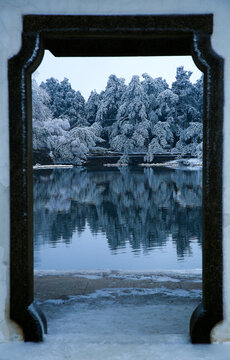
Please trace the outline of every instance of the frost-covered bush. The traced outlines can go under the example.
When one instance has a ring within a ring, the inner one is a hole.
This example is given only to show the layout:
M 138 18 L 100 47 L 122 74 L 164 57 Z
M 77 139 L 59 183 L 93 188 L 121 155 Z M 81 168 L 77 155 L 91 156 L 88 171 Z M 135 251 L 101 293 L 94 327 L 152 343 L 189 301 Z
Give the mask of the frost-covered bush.
M 146 149 L 145 144 L 145 140 L 148 139 L 149 135 L 150 123 L 146 120 L 136 125 L 136 127 L 133 125 L 128 121 L 120 128 L 120 133 L 114 137 L 112 139 L 110 144 L 112 149 L 120 152 L 129 153 L 133 152 L 142 151 Z
M 50 102 L 50 98 L 45 89 L 37 85 L 36 81 L 33 81 L 33 149 L 38 151 L 41 150 L 46 149 L 55 163 L 65 162 L 79 164 L 85 159 L 88 152 L 96 147 L 97 143 L 102 143 L 103 139 L 100 137 L 102 130 L 102 128 L 99 123 L 95 123 L 91 126 L 76 126 L 71 128 L 69 116 L 61 116 L 63 117 L 54 118 L 52 113 L 48 106 Z M 71 93 L 66 96 L 72 97 Z
M 50 150 L 52 146 L 51 143 L 51 135 L 44 125 L 43 124 L 39 124 L 35 122 L 34 121 L 33 130 L 33 150 L 43 150 L 45 149 Z
M 50 118 L 52 117 L 52 113 L 49 107 L 50 101 L 50 97 L 46 91 L 38 85 L 35 79 L 33 79 L 32 82 L 32 114 L 33 120 L 34 122 L 39 121 L 41 122 L 47 120 L 45 119 Z
M 85 161 L 87 153 L 95 148 L 97 143 L 102 143 L 103 139 L 98 136 L 99 130 L 100 125 L 93 125 L 89 127 L 76 127 L 67 132 L 65 137 L 61 137 L 59 143 L 58 142 L 53 150 L 54 157 L 57 162 L 70 162 L 77 165 L 81 164 L 84 159 Z
M 171 116 L 175 115 L 176 109 L 176 105 L 179 99 L 177 95 L 173 93 L 170 89 L 166 89 L 159 94 L 156 100 L 158 105 L 156 113 L 161 121 L 167 121 L 167 119 L 170 115 Z
M 52 114 L 48 106 L 49 106 L 50 98 L 46 91 L 40 87 L 38 85 L 34 78 L 32 81 L 32 112 L 33 134 L 33 150 L 45 150 L 48 152 L 51 148 L 51 135 L 49 130 L 46 126 L 46 122 L 52 120 Z
M 181 132 L 181 134 L 180 139 L 176 145 L 176 147 L 178 150 L 182 155 L 189 154 L 196 156 L 201 156 L 202 147 L 203 133 L 203 124 L 199 122 L 191 122 L 187 128 Z
M 170 124 L 166 122 L 163 122 L 159 121 L 158 123 L 154 125 L 152 129 L 152 133 L 153 137 L 148 147 L 148 150 L 144 159 L 144 160 L 151 163 L 154 157 L 154 154 L 160 154 L 169 152 L 173 141 L 173 134 L 170 128 Z

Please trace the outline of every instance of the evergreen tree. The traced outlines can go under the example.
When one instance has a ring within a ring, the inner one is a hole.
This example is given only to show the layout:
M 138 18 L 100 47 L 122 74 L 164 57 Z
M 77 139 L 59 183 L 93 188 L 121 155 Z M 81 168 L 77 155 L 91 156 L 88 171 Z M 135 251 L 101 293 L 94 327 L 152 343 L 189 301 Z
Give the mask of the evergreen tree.
M 121 99 L 121 104 L 118 111 L 117 116 L 117 120 L 113 125 L 111 130 L 110 139 L 110 144 L 112 149 L 126 153 L 126 154 L 133 151 L 142 151 L 145 149 L 146 143 L 145 143 L 149 136 L 149 131 L 151 127 L 151 123 L 147 117 L 147 109 L 149 105 L 149 99 L 143 88 L 141 84 L 138 76 L 133 76 L 133 77 L 129 85 L 125 91 Z
M 91 91 L 90 95 L 85 105 L 85 108 L 86 118 L 89 124 L 93 124 L 96 120 L 96 118 L 100 102 L 100 95 L 94 90 L 95 91 Z
M 198 108 L 197 99 L 197 94 L 195 88 L 191 82 L 190 83 L 190 78 L 193 72 L 184 70 L 183 66 L 177 67 L 176 81 L 172 83 L 172 91 L 179 97 L 177 105 L 177 114 L 178 122 L 181 128 L 184 129 L 188 126 L 190 122 L 194 122 L 201 121 L 201 117 L 200 113 L 197 108 Z
M 52 119 L 52 114 L 48 106 L 49 106 L 50 98 L 47 92 L 39 86 L 34 78 L 32 81 L 32 111 L 33 133 L 33 150 L 39 151 L 43 151 L 48 154 L 51 149 L 51 135 L 49 131 L 46 127 L 46 121 Z
M 188 127 L 181 132 L 180 140 L 178 142 L 176 146 L 176 148 L 182 155 L 186 155 L 188 154 L 196 156 L 201 157 L 202 153 L 203 128 L 203 127 L 202 123 L 198 122 L 191 122 Z
M 57 79 L 51 78 L 46 80 L 46 83 L 42 82 L 40 86 L 47 91 L 50 97 L 50 102 L 49 106 L 54 118 L 63 117 L 67 117 L 70 123 L 71 127 L 76 126 L 84 126 L 88 124 L 85 117 L 85 101 L 83 97 L 79 91 L 73 90 L 67 78 L 60 82 Z
M 142 83 L 143 88 L 149 99 L 148 103 L 147 114 L 149 119 L 152 123 L 153 125 L 158 121 L 158 117 L 156 113 L 156 110 L 158 106 L 158 102 L 157 99 L 158 95 L 168 88 L 168 86 L 167 82 L 160 77 L 155 79 L 153 79 L 149 74 L 145 73 L 141 75 L 144 79 Z
M 172 90 L 168 89 L 166 89 L 159 94 L 156 100 L 158 106 L 156 112 L 158 116 L 159 121 L 166 122 L 170 118 L 171 118 L 175 119 L 177 115 L 176 106 L 178 102 L 179 98 Z
M 117 78 L 116 75 L 110 75 L 107 84 L 106 88 L 101 97 L 101 100 L 98 109 L 96 117 L 96 121 L 104 125 L 105 126 L 109 125 L 116 120 L 118 109 L 121 103 L 121 99 L 124 92 L 126 88 L 125 81 L 123 78 Z
M 154 157 L 154 154 L 159 154 L 169 152 L 172 146 L 173 140 L 173 134 L 171 130 L 170 129 L 170 124 L 167 122 L 163 122 L 159 121 L 153 126 L 152 131 L 153 137 L 148 147 L 148 150 L 145 156 L 144 160 L 151 163 Z
M 194 96 L 196 103 L 196 109 L 199 113 L 200 115 L 197 120 L 198 122 L 198 119 L 201 121 L 203 120 L 203 85 L 204 87 L 203 80 L 203 74 L 200 79 L 198 79 L 194 85 Z

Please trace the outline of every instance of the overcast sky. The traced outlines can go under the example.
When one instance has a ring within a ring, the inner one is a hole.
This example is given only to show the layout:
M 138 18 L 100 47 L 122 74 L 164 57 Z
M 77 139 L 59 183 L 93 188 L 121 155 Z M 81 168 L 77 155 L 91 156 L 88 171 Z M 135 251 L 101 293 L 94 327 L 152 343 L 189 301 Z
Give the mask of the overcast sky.
M 126 79 L 126 84 L 128 84 L 134 74 L 140 76 L 145 72 L 154 78 L 161 77 L 166 80 L 169 85 L 175 80 L 176 70 L 177 66 L 184 66 L 185 70 L 189 70 L 193 72 L 191 79 L 192 82 L 196 82 L 200 77 L 202 73 L 198 69 L 194 63 L 191 56 L 151 57 L 70 57 L 62 58 L 54 57 L 49 51 L 45 51 L 45 54 L 43 60 L 34 75 L 38 83 L 52 77 L 62 81 L 64 77 L 68 78 L 73 89 L 79 90 L 86 100 L 87 100 L 92 90 L 99 92 L 105 89 L 109 75 L 114 74 L 118 77 L 122 77 Z

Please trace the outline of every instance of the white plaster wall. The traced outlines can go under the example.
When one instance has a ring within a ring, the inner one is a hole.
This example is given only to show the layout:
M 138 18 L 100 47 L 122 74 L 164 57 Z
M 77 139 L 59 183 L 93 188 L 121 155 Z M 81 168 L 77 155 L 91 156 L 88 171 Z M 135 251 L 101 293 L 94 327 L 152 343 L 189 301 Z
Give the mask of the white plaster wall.
M 214 33 L 212 37 L 212 43 L 214 50 L 225 59 L 225 97 L 224 120 L 224 232 L 224 324 L 217 327 L 213 332 L 213 338 L 219 341 L 230 340 L 230 244 L 228 240 L 230 236 L 230 23 L 229 19 L 230 9 L 230 0 L 131 0 L 24 0 L 0 0 L 0 115 L 0 234 L 0 342 L 9 340 L 18 335 L 18 330 L 9 320 L 9 147 L 8 124 L 8 94 L 7 71 L 7 59 L 17 53 L 20 49 L 22 22 L 22 14 L 29 14 L 114 14 L 171 14 L 214 13 Z

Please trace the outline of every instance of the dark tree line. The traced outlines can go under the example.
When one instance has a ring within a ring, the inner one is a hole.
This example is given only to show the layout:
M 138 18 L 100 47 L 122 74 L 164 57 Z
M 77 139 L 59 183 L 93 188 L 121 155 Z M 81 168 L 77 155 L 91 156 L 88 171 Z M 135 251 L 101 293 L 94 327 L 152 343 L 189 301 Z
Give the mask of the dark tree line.
M 190 80 L 192 72 L 184 70 L 183 66 L 177 68 L 176 80 L 170 89 L 166 81 L 161 78 L 153 78 L 146 73 L 142 75 L 142 80 L 135 75 L 127 86 L 125 80 L 110 74 L 105 90 L 99 94 L 93 90 L 86 102 L 79 91 L 73 90 L 67 78 L 60 82 L 52 77 L 39 85 L 33 79 L 33 146 L 35 154 L 44 151 L 55 163 L 62 162 L 70 162 L 80 165 L 90 151 L 104 151 L 108 149 L 122 153 L 125 158 L 131 153 L 140 152 L 145 153 L 145 160 L 151 162 L 155 153 L 177 153 L 183 155 L 188 154 L 200 156 L 202 152 L 203 82 L 202 77 L 193 85 Z

